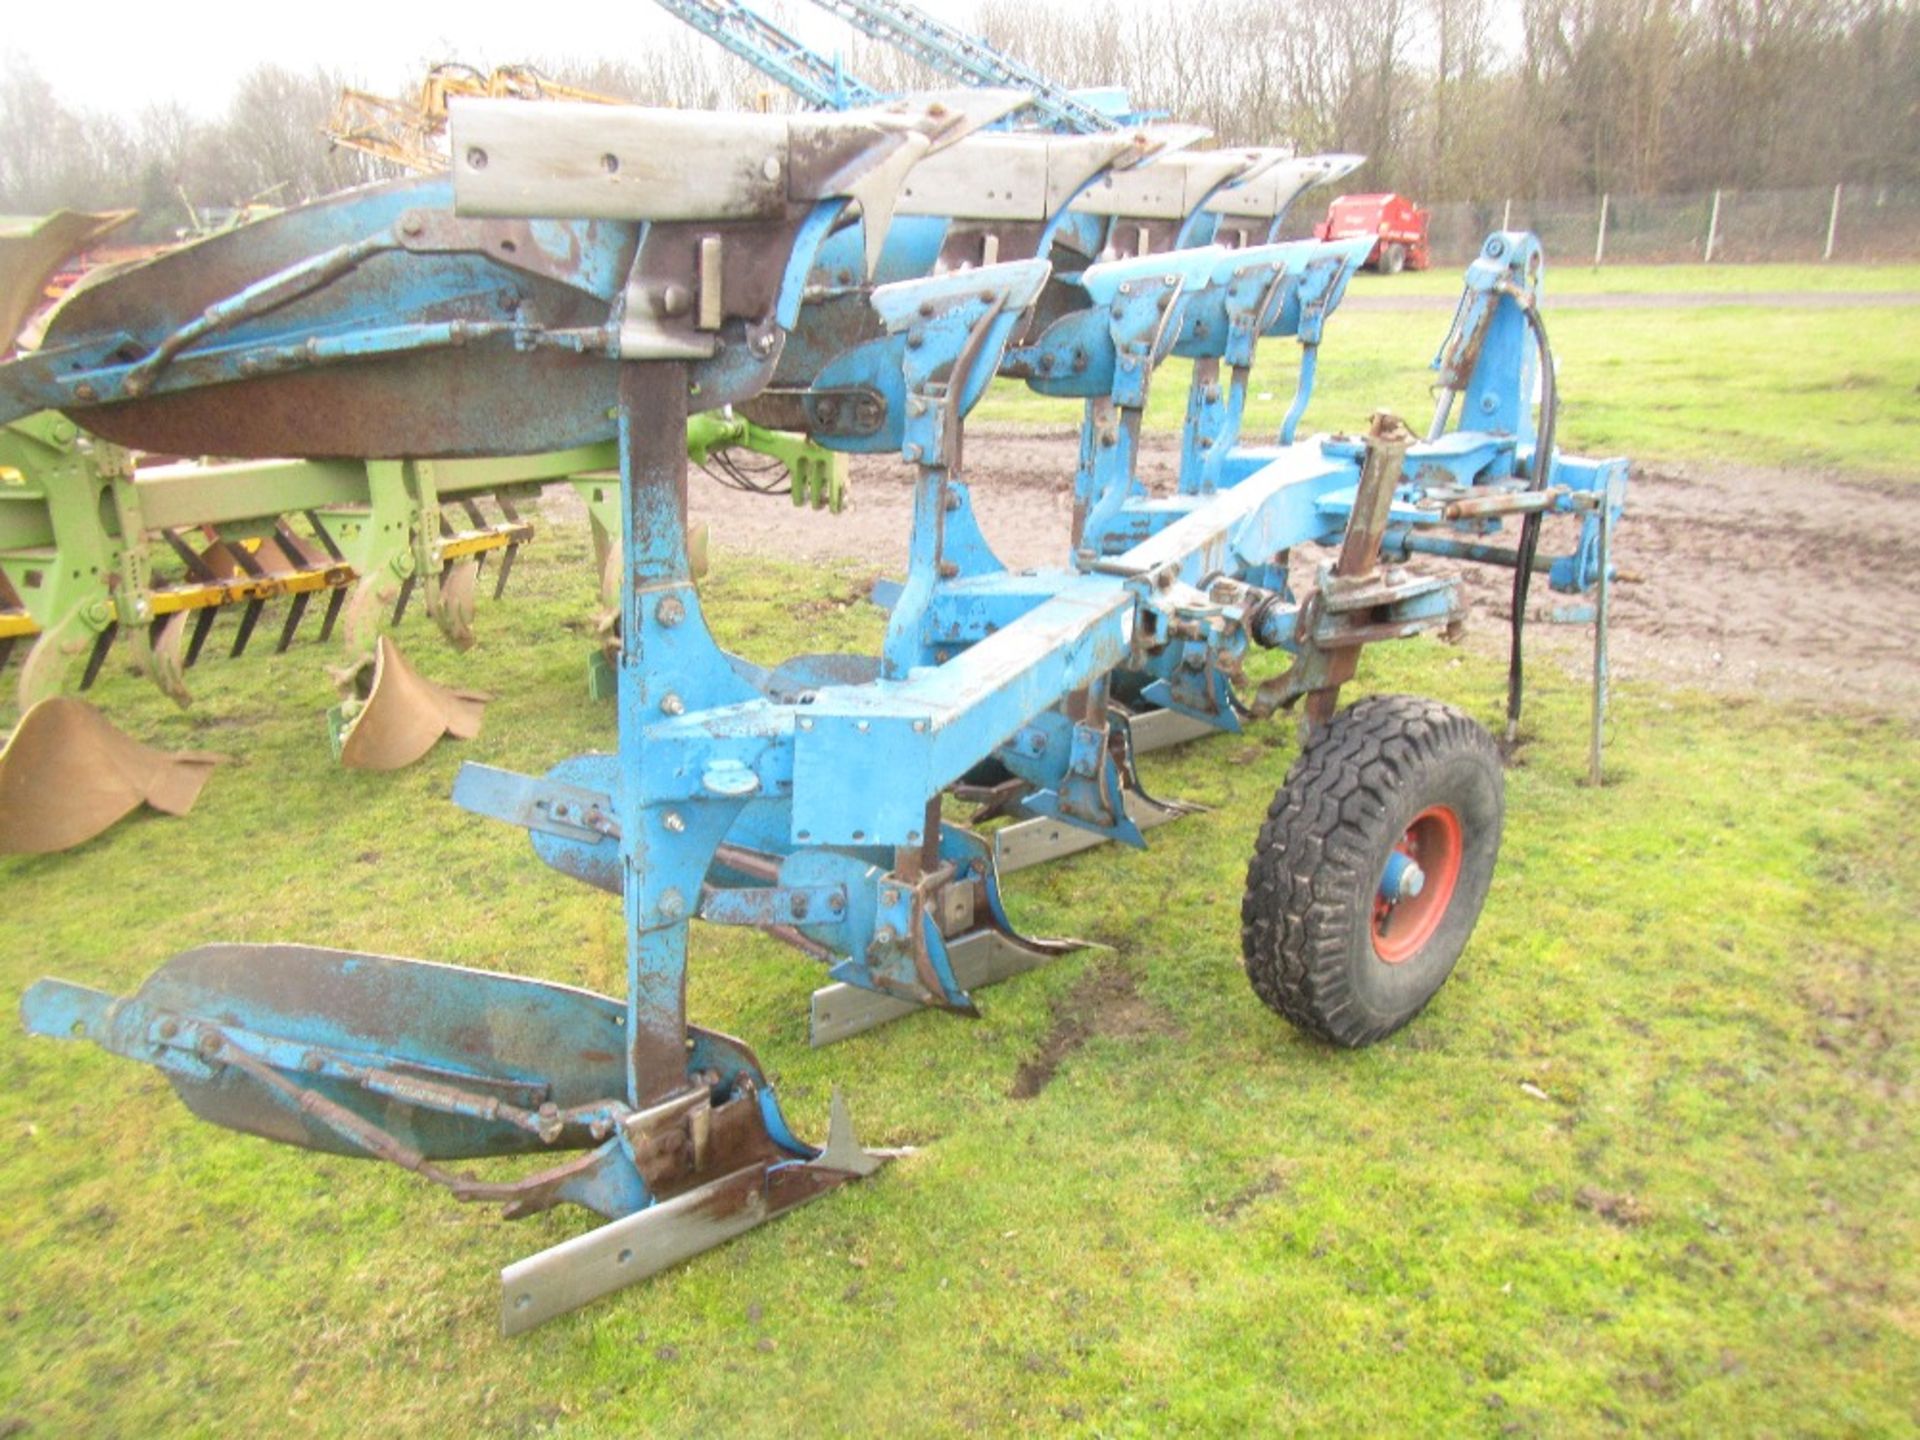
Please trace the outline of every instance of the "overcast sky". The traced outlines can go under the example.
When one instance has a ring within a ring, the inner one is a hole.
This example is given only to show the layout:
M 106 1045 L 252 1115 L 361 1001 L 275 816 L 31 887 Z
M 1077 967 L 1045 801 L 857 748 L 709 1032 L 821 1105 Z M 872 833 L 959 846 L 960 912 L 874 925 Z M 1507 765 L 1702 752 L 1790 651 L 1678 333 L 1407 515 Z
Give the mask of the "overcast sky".
M 184 4 L 176 0 L 90 0 L 75 12 L 74 24 L 7 25 L 0 33 L 0 51 L 26 58 L 71 106 L 133 115 L 153 100 L 177 99 L 204 116 L 223 110 L 237 76 L 260 61 L 337 69 L 386 94 L 415 81 L 430 61 L 456 59 L 483 66 L 545 59 L 629 55 L 684 25 L 647 0 L 579 0 L 557 6 L 521 0 L 457 0 L 415 5 L 400 0 L 290 0 L 249 6 Z M 783 25 L 826 54 L 849 46 L 851 28 L 807 4 L 748 1 L 769 17 L 784 12 Z M 922 8 L 948 21 L 964 21 L 973 11 L 971 0 L 918 0 Z

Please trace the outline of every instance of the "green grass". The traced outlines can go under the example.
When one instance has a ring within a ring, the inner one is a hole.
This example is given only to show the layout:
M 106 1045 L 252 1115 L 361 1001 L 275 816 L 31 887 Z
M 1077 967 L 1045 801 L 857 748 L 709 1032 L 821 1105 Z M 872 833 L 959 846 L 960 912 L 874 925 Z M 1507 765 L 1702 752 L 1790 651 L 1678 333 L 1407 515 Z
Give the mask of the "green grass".
M 1829 469 L 1856 476 L 1920 480 L 1920 305 L 1823 311 L 1733 305 L 1688 310 L 1552 310 L 1545 311 L 1559 367 L 1562 447 L 1580 454 L 1625 454 L 1636 461 L 1697 460 Z M 1318 384 L 1301 431 L 1362 429 L 1373 408 L 1392 408 L 1423 433 L 1433 409 L 1429 363 L 1447 331 L 1446 314 L 1357 312 L 1335 314 L 1322 347 Z M 1292 396 L 1298 351 L 1291 343 L 1270 342 L 1259 350 L 1245 430 L 1249 436 L 1274 434 Z M 1070 426 L 1078 421 L 1075 403 L 1042 398 L 1016 382 L 999 381 L 978 413 L 983 420 Z M 1171 361 L 1156 374 L 1146 421 L 1150 428 L 1177 432 L 1184 414 L 1188 372 L 1185 362 Z
M 1920 1379 L 1913 1086 L 1920 748 L 1908 723 L 1629 688 L 1618 697 L 1608 788 L 1581 786 L 1583 691 L 1543 663 L 1533 685 L 1532 742 L 1509 776 L 1505 857 L 1483 920 L 1457 976 L 1413 1027 L 1367 1053 L 1336 1053 L 1301 1039 L 1255 1001 L 1237 967 L 1237 901 L 1253 830 L 1295 749 L 1287 732 L 1215 739 L 1149 762 L 1149 786 L 1211 806 L 1134 854 L 1102 849 L 1011 882 L 1019 922 L 1109 945 L 984 993 L 981 1022 L 927 1014 L 820 1053 L 803 1043 L 812 964 L 754 935 L 697 930 L 691 1015 L 754 1042 L 802 1133 L 820 1134 L 832 1086 L 844 1086 L 868 1143 L 919 1145 L 918 1154 L 685 1267 L 510 1344 L 494 1334 L 495 1268 L 590 1226 L 576 1210 L 508 1226 L 394 1169 L 280 1148 L 193 1122 L 154 1073 L 80 1046 L 0 1033 L 0 1433 L 486 1435 L 1086 1433 L 1894 1433 L 1912 1428 Z M 540 867 L 519 833 L 453 811 L 444 797 L 462 759 L 532 770 L 611 739 L 611 715 L 582 694 L 591 572 L 579 531 L 558 531 L 526 557 L 518 605 L 482 608 L 482 646 L 459 658 L 410 625 L 410 653 L 428 674 L 496 691 L 483 736 L 391 777 L 337 772 L 324 751 L 322 652 L 203 666 L 191 713 L 118 676 L 98 698 L 141 736 L 232 753 L 188 820 L 139 816 L 68 856 L 0 861 L 0 993 L 49 973 L 126 992 L 167 955 L 212 938 L 294 939 L 506 969 L 617 991 L 622 958 L 615 904 Z M 874 641 L 857 573 L 750 565 L 723 556 L 708 595 L 726 639 L 761 655 Z M 1035 1099 L 1006 1094 L 1093 966 L 1134 976 L 1147 1023 L 1100 1026 Z M 1368 652 L 1365 687 L 1431 692 L 1492 719 L 1501 679 L 1491 662 L 1421 642 Z
M 1547 294 L 1751 292 L 1920 291 L 1920 264 L 1801 264 L 1793 263 L 1703 264 L 1610 264 L 1596 268 L 1573 257 L 1548 257 Z M 1351 294 L 1360 295 L 1452 295 L 1458 291 L 1459 267 L 1438 264 L 1426 271 L 1384 276 L 1367 270 L 1354 278 Z

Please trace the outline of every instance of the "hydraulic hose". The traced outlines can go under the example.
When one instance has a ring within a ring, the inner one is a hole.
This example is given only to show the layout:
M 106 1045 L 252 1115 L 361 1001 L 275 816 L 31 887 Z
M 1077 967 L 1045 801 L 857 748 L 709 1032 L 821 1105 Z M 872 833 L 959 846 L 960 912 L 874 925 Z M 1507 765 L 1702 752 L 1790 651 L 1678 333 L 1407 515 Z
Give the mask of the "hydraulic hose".
M 1506 739 L 1510 748 L 1516 739 L 1522 705 L 1524 672 L 1523 639 L 1525 613 L 1543 514 L 1537 510 L 1521 518 L 1512 595 L 1508 683 Z M 1535 306 L 1524 302 L 1522 308 L 1535 341 L 1541 376 L 1541 406 L 1533 454 L 1529 463 L 1531 491 L 1543 490 L 1551 481 L 1557 417 L 1557 386 L 1552 354 L 1544 323 Z

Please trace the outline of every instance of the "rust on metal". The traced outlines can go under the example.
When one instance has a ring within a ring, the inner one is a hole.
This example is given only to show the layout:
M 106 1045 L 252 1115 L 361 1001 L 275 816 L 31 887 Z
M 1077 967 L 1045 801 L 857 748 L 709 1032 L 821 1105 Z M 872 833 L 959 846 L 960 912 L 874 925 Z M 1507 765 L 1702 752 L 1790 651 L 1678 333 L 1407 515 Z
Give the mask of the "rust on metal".
M 424 756 L 443 736 L 470 740 L 479 734 L 487 694 L 442 686 L 421 676 L 407 663 L 390 636 L 380 636 L 372 662 L 355 667 L 341 682 L 347 705 L 359 706 L 345 726 L 340 743 L 340 761 L 347 768 L 381 771 L 400 769 Z
M 175 816 L 188 814 L 221 756 L 202 752 L 167 752 L 140 743 L 115 727 L 96 708 L 81 700 L 57 696 L 42 701 L 27 711 L 0 755 L 0 854 L 44 854 L 68 849 L 95 837 L 142 804 Z

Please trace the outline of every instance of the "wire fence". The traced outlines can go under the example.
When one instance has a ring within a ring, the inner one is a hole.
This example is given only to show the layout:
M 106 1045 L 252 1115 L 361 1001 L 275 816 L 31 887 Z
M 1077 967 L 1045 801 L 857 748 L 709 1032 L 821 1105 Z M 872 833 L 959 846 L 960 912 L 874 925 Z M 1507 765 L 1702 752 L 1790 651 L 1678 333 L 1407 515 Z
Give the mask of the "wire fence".
M 1502 228 L 1529 230 L 1540 236 L 1547 255 L 1561 264 L 1795 261 L 1875 262 L 1920 260 L 1920 186 L 1840 185 L 1826 189 L 1727 190 L 1645 197 L 1603 196 L 1566 200 L 1505 200 L 1443 203 L 1432 207 L 1430 245 L 1435 264 L 1464 264 L 1474 256 L 1488 232 Z M 1289 229 L 1304 236 L 1325 212 L 1307 202 L 1289 218 Z

